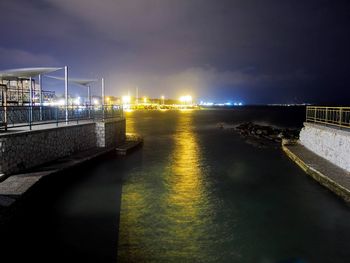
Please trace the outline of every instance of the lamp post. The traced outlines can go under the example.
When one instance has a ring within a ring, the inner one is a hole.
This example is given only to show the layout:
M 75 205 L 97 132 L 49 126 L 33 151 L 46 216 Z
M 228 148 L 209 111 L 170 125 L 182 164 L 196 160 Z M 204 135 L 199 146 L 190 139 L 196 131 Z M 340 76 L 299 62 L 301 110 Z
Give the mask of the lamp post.
M 105 91 L 104 82 L 104 78 L 102 78 L 101 83 L 101 88 L 102 102 L 102 107 L 104 105 L 105 101 Z
M 43 99 L 42 92 L 43 94 L 42 87 L 42 78 L 40 73 L 38 77 L 39 85 L 39 95 L 40 111 L 40 119 L 42 122 L 43 118 L 42 110 L 43 108 L 42 109 L 43 104 Z
M 33 90 L 32 81 L 32 77 L 30 77 L 29 80 L 30 81 L 29 88 L 30 86 L 29 95 L 29 108 L 30 106 L 29 115 L 29 126 L 30 130 L 32 129 L 32 125 L 30 124 L 32 124 L 33 116 Z
M 66 124 L 68 124 L 69 117 L 68 112 L 68 67 L 66 66 L 64 67 L 65 73 L 65 116 Z

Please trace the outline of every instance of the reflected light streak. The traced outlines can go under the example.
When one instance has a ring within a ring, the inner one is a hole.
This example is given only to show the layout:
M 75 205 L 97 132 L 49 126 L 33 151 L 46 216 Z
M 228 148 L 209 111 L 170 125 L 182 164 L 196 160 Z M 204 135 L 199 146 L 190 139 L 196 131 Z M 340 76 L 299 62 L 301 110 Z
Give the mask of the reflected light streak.
M 120 218 L 118 260 L 128 262 L 184 262 L 184 259 L 194 259 L 190 262 L 203 262 L 210 257 L 210 249 L 213 235 L 212 229 L 207 226 L 212 225 L 213 215 L 213 208 L 210 185 L 207 179 L 207 173 L 196 134 L 193 130 L 193 112 L 187 111 L 176 116 L 173 120 L 176 126 L 175 132 L 171 137 L 173 141 L 169 141 L 170 147 L 164 151 L 165 156 L 155 159 L 150 156 L 143 156 L 143 162 L 148 164 L 136 171 L 131 172 L 123 185 L 121 217 Z M 127 132 L 134 132 L 135 122 L 128 122 Z M 155 147 L 153 151 L 160 151 Z M 154 147 L 150 145 L 143 147 Z
M 206 231 L 208 222 L 210 221 L 209 191 L 205 184 L 205 172 L 202 168 L 202 164 L 201 151 L 197 141 L 196 135 L 192 128 L 193 114 L 181 114 L 179 119 L 177 131 L 174 136 L 175 140 L 175 149 L 172 155 L 167 180 L 167 184 L 169 187 L 169 192 L 164 201 L 167 208 L 170 208 L 165 211 L 168 224 L 167 231 L 167 239 L 175 248 L 169 251 L 168 258 L 173 259 L 185 254 L 187 258 L 196 257 L 196 260 L 201 261 L 207 257 L 206 253 L 205 246 L 200 240 L 207 235 Z

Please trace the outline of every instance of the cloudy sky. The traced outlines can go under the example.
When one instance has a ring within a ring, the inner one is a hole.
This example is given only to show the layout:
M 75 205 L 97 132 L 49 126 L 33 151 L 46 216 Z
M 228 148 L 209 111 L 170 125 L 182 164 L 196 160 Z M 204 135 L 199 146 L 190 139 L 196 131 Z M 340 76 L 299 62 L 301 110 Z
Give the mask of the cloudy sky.
M 36 66 L 69 66 L 72 77 L 106 77 L 107 93 L 114 95 L 121 95 L 128 92 L 134 93 L 135 87 L 139 87 L 140 95 L 176 97 L 184 93 L 189 93 L 200 99 L 229 100 L 242 100 L 247 103 L 312 102 L 318 103 L 329 102 L 347 103 L 350 95 L 349 65 L 350 57 L 350 1 L 345 0 L 168 0 L 1 0 L 0 4 L 1 16 L 0 69 Z

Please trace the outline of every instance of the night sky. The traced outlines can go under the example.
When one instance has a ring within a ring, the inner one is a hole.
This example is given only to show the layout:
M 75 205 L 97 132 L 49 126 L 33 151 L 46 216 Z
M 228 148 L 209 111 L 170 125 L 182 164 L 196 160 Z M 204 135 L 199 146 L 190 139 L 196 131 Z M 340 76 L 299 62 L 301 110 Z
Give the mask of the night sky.
M 0 69 L 37 66 L 70 66 L 71 77 L 106 77 L 107 92 L 111 95 L 122 95 L 129 91 L 133 94 L 137 85 L 141 96 L 145 95 L 153 97 L 177 97 L 186 92 L 201 100 L 241 100 L 247 103 L 348 103 L 350 95 L 349 65 L 350 61 L 350 0 L 343 0 L 197 0 L 0 0 L 1 17 Z

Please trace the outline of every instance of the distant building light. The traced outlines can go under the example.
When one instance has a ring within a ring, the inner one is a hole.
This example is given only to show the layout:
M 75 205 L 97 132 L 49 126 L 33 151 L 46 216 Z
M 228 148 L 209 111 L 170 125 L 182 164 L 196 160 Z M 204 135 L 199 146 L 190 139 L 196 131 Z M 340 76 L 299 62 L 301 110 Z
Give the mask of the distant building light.
M 131 97 L 127 95 L 126 96 L 122 96 L 122 100 L 123 104 L 129 104 L 131 101 Z
M 206 102 L 200 101 L 200 105 L 205 106 L 212 106 L 215 104 L 212 102 Z
M 57 100 L 56 105 L 61 106 L 65 105 L 65 101 L 66 100 L 62 99 L 58 101 Z
M 77 97 L 74 101 L 75 106 L 76 105 L 80 105 L 80 97 Z
M 192 96 L 188 95 L 184 95 L 186 96 L 181 96 L 179 99 L 180 102 L 185 103 L 192 103 Z

